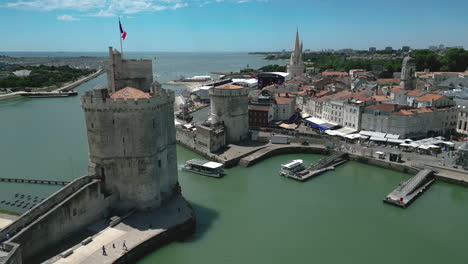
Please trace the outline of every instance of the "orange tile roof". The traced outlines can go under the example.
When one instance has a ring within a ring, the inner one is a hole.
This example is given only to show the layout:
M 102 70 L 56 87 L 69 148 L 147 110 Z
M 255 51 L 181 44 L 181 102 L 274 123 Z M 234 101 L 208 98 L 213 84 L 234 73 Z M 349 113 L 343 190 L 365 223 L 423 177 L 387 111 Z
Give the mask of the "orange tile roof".
M 122 98 L 126 100 L 129 99 L 134 99 L 136 102 L 138 99 L 151 98 L 151 96 L 150 94 L 140 90 L 136 89 L 137 88 L 126 87 L 111 94 L 110 96 L 115 102 L 117 98 Z
M 406 94 L 409 96 L 415 96 L 417 97 L 422 95 L 428 92 L 424 91 L 425 90 L 413 90 L 411 91 L 410 91 Z
M 387 101 L 392 101 L 392 99 L 390 97 L 381 95 L 376 95 L 372 97 L 378 102 Z
M 435 94 L 426 94 L 416 99 L 416 101 L 421 102 L 437 100 L 441 99 L 443 95 Z
M 336 76 L 334 75 L 339 76 L 348 76 L 349 74 L 345 72 L 322 72 L 322 76 Z
M 391 111 L 401 109 L 407 107 L 405 106 L 393 104 L 376 104 L 374 105 L 368 106 L 367 108 L 379 110 Z
M 292 103 L 293 99 L 294 98 L 286 97 L 282 97 L 276 96 L 275 99 L 276 103 L 279 104 L 288 104 Z
M 394 78 L 383 78 L 381 79 L 377 79 L 376 83 L 380 84 L 387 83 L 399 83 L 400 81 L 400 79 Z
M 227 89 L 232 90 L 239 89 L 243 89 L 244 87 L 242 86 L 230 84 L 225 84 L 223 85 L 222 85 L 214 87 L 216 89 Z
M 415 109 L 401 110 L 399 111 L 394 113 L 394 114 L 399 115 L 411 115 L 416 114 L 427 113 L 434 112 L 431 109 L 427 108 L 417 108 L 419 109 Z
M 393 86 L 390 90 L 390 92 L 395 93 L 407 93 L 407 90 L 402 89 L 401 86 Z

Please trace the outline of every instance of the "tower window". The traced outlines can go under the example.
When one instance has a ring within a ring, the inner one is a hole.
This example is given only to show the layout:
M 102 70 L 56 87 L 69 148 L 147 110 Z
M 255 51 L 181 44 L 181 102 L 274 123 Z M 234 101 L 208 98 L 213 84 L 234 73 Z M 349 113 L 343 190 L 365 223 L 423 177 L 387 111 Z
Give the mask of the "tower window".
M 125 138 L 123 136 L 122 141 L 124 144 L 125 142 Z
M 158 160 L 158 166 L 161 167 L 161 160 Z
M 91 124 L 91 128 L 94 128 L 94 124 L 92 122 Z

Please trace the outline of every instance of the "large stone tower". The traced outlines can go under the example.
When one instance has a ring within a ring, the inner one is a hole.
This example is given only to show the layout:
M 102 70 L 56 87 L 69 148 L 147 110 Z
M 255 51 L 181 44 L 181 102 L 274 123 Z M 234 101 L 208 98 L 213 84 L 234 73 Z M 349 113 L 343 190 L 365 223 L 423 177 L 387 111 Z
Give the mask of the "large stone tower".
M 226 143 L 235 143 L 247 139 L 248 137 L 249 126 L 248 121 L 248 89 L 244 87 L 230 84 L 218 86 L 210 89 L 209 93 L 211 102 L 211 112 L 210 117 L 212 126 L 220 125 L 224 126 L 226 133 Z
M 303 46 L 299 39 L 299 35 L 298 30 L 296 33 L 296 37 L 293 51 L 292 51 L 290 59 L 290 63 L 287 65 L 288 79 L 291 79 L 304 73 L 305 67 L 302 58 L 302 52 Z
M 106 65 L 106 71 L 109 76 L 109 87 L 99 86 L 88 92 L 80 99 L 85 115 L 89 149 L 89 175 L 96 175 L 102 178 L 104 183 L 104 188 L 107 193 L 115 195 L 119 205 L 146 210 L 157 208 L 178 189 L 176 146 L 173 105 L 174 99 L 174 93 L 161 88 L 157 82 L 153 82 L 152 77 L 151 60 L 122 60 L 120 52 L 110 49 L 110 59 Z
M 412 90 L 416 89 L 417 82 L 416 73 L 416 62 L 412 57 L 408 56 L 404 58 L 402 66 L 401 81 L 401 87 L 406 90 Z

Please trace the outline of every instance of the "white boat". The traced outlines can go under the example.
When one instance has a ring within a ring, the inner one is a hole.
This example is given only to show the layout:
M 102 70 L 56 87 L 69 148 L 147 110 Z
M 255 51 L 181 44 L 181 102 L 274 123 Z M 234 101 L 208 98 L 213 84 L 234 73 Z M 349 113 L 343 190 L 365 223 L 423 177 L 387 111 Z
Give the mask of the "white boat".
M 299 159 L 295 160 L 293 160 L 281 165 L 280 173 L 278 173 L 282 176 L 296 178 L 300 178 L 306 176 L 307 176 L 311 173 L 309 169 L 305 166 L 303 160 Z
M 187 160 L 183 168 L 183 170 L 203 175 L 218 178 L 220 178 L 225 175 L 223 168 L 223 164 L 215 162 L 197 159 L 192 159 L 188 161 Z

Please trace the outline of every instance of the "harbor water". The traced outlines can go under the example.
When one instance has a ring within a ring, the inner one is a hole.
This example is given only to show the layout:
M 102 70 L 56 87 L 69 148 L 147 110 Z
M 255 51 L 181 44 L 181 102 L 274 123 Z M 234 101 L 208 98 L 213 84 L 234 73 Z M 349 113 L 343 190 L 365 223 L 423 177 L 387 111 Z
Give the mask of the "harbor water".
M 188 241 L 172 243 L 141 259 L 140 263 L 363 263 L 466 263 L 468 259 L 466 252 L 468 243 L 468 232 L 465 228 L 468 217 L 468 188 L 437 182 L 406 210 L 383 204 L 382 199 L 409 175 L 354 162 L 350 162 L 303 183 L 278 176 L 280 164 L 300 158 L 311 164 L 322 156 L 306 154 L 274 156 L 249 168 L 234 168 L 226 170 L 227 175 L 221 179 L 210 178 L 180 170 L 185 160 L 201 157 L 191 151 L 178 146 L 179 179 L 184 195 L 193 206 L 197 216 L 197 231 Z M 87 166 L 87 145 L 83 114 L 79 104 L 79 97 L 36 99 L 21 98 L 0 102 L 0 157 L 1 177 L 58 180 L 69 181 L 86 174 Z M 183 76 L 205 75 L 210 71 L 235 71 L 246 66 L 257 67 L 278 62 L 264 61 L 260 57 L 243 54 L 197 54 L 174 53 L 170 54 L 146 54 L 139 57 L 157 58 L 154 70 L 161 83 Z M 62 186 L 0 182 L 0 200 L 14 201 L 16 193 L 45 198 Z M 100 83 L 107 82 L 104 74 L 76 88 L 80 94 Z M 26 209 L 0 204 L 0 209 L 23 213 Z

